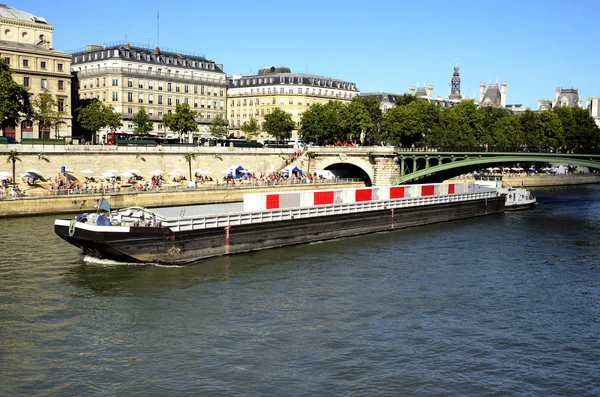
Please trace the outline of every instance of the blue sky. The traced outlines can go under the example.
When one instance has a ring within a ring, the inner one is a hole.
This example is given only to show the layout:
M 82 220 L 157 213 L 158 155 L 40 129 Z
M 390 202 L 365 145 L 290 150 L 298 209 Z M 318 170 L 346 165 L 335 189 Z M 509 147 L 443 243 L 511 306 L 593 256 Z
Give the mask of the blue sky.
M 199 53 L 223 65 L 227 75 L 256 73 L 258 68 L 275 65 L 289 66 L 292 71 L 334 77 L 355 83 L 361 92 L 407 93 L 409 85 L 433 84 L 435 96 L 448 96 L 454 63 L 459 62 L 463 96 L 479 96 L 479 82 L 507 81 L 507 103 L 520 103 L 535 109 L 538 98 L 552 99 L 557 87 L 578 88 L 581 97 L 600 96 L 600 41 L 597 31 L 600 2 L 591 0 L 501 1 L 370 1 L 307 0 L 298 2 L 276 1 L 194 1 L 116 0 L 90 1 L 4 0 L 7 5 L 43 17 L 54 26 L 54 48 L 65 51 L 81 48 L 88 44 L 101 44 L 119 41 L 157 45 L 157 12 L 160 13 L 160 47 Z

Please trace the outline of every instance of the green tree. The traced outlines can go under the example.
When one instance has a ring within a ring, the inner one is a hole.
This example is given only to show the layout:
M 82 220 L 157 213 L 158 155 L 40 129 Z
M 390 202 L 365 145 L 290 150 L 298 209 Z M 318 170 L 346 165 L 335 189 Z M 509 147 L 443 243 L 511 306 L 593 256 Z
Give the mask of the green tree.
M 523 139 L 523 135 L 519 121 L 516 116 L 509 116 L 500 118 L 491 126 L 491 133 L 492 141 L 494 146 L 502 147 L 515 148 L 519 146 Z
M 251 117 L 249 121 L 245 122 L 242 124 L 241 129 L 245 134 L 247 139 L 249 140 L 257 135 L 259 131 L 259 126 L 257 120 L 253 117 Z
M 134 132 L 142 134 L 146 134 L 150 132 L 154 129 L 153 123 L 149 114 L 142 106 L 138 111 L 132 118 L 132 121 L 134 125 Z
M 483 127 L 481 114 L 477 110 L 477 105 L 471 100 L 465 100 L 448 110 L 457 116 L 457 131 L 455 131 L 459 138 L 457 143 L 459 147 L 482 147 L 487 141 L 487 137 L 485 134 Z
M 276 137 L 276 139 L 281 140 L 289 138 L 291 135 L 291 133 L 295 126 L 290 114 L 284 111 L 279 108 L 275 108 L 271 113 L 265 116 L 265 120 L 263 124 L 263 129 L 270 135 Z
M 504 143 L 508 143 L 508 135 L 506 135 L 507 131 L 502 128 L 498 129 L 495 128 L 496 124 L 505 119 L 511 117 L 507 110 L 494 106 L 485 106 L 477 108 L 477 111 L 481 125 L 480 144 L 491 146 L 503 146 L 496 142 L 494 132 L 495 131 L 503 134 L 496 137 Z M 508 122 L 503 122 L 500 126 L 507 126 Z
M 58 127 L 57 124 L 62 122 L 58 110 L 58 101 L 48 90 L 44 89 L 42 92 L 35 96 L 31 102 L 34 110 L 33 119 L 39 123 L 42 128 L 49 128 Z
M 25 87 L 13 80 L 11 71 L 8 65 L 0 58 L 0 128 L 3 132 L 7 127 L 16 127 L 19 123 L 21 119 L 31 119 L 33 112 L 28 91 Z
M 600 144 L 600 130 L 588 110 L 577 107 L 573 108 L 573 118 L 576 124 L 579 128 L 578 139 L 578 148 L 598 149 Z
M 111 107 L 107 107 L 105 111 L 104 117 L 105 117 L 106 126 L 110 131 L 114 132 L 118 129 L 122 127 L 123 123 L 122 122 L 122 118 L 120 114 L 116 112 L 112 111 Z
M 355 96 L 348 105 L 349 116 L 351 120 L 350 125 L 353 137 L 355 136 L 358 125 L 361 125 L 360 132 L 361 130 L 360 140 L 361 144 L 368 143 L 372 143 L 380 139 L 380 130 L 382 119 L 381 103 L 377 98 L 373 97 Z
M 407 105 L 399 106 L 395 106 L 391 109 L 383 116 L 382 127 L 382 139 L 386 142 L 395 146 L 416 147 L 422 146 L 429 142 L 436 143 L 437 138 L 436 133 L 439 128 L 440 122 L 440 109 L 433 103 L 426 101 L 412 101 Z
M 13 189 L 16 185 L 16 161 L 20 161 L 22 160 L 18 157 L 19 153 L 15 150 L 11 150 L 8 154 L 7 163 L 12 161 L 12 171 Z
M 393 106 L 405 106 L 415 101 L 419 100 L 416 96 L 409 94 L 403 94 L 403 95 L 396 98 L 395 105 Z
M 371 135 L 374 127 L 373 121 L 367 107 L 363 101 L 364 98 L 356 95 L 347 106 L 349 121 L 349 130 L 351 138 L 354 142 L 359 142 L 363 145 L 367 134 Z
M 324 131 L 329 140 L 333 143 L 342 142 L 351 139 L 350 120 L 349 113 L 347 105 L 338 100 L 329 100 L 324 106 L 326 114 L 326 118 L 324 121 Z
M 548 110 L 539 113 L 540 128 L 539 130 L 540 136 L 540 143 L 541 145 L 553 148 L 563 147 L 564 141 L 563 127 L 560 119 L 556 113 Z
M 521 127 L 522 134 L 522 138 L 518 145 L 519 146 L 537 146 L 541 145 L 541 139 L 542 135 L 541 128 L 541 124 L 539 114 L 528 109 L 517 117 L 517 118 Z
M 219 115 L 217 115 L 213 120 L 209 128 L 211 135 L 212 136 L 216 138 L 222 138 L 226 136 L 228 131 L 228 122 Z
M 182 138 L 191 132 L 198 132 L 198 125 L 195 119 L 197 113 L 191 110 L 190 106 L 186 103 L 183 103 L 176 106 L 176 109 L 174 113 L 166 114 L 163 117 L 163 124 Z
M 301 118 L 301 125 L 300 132 L 304 140 L 308 142 L 313 142 L 318 145 L 324 143 L 328 138 L 325 131 L 325 126 L 327 118 L 327 111 L 324 105 L 319 103 L 311 105 L 308 109 L 303 112 Z
M 184 155 L 184 158 L 187 163 L 188 163 L 189 171 L 189 177 L 190 175 L 189 181 L 193 181 L 192 176 L 192 161 L 196 159 L 195 153 L 191 152 L 189 152 Z
M 92 99 L 85 107 L 79 107 L 77 119 L 82 128 L 96 133 L 103 128 L 109 127 L 113 131 L 122 126 L 121 116 L 117 113 L 109 106 L 96 99 Z

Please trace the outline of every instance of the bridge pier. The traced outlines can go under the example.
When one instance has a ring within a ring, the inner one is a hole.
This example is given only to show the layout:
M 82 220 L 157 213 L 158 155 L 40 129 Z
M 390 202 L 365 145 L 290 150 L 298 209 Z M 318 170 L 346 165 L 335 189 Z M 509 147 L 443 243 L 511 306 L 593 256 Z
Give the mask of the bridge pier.
M 381 186 L 392 185 L 394 180 L 400 175 L 400 171 L 401 165 L 397 160 L 397 156 L 393 155 L 384 156 L 380 156 L 374 157 L 375 164 L 374 165 L 374 178 L 372 182 L 374 186 Z

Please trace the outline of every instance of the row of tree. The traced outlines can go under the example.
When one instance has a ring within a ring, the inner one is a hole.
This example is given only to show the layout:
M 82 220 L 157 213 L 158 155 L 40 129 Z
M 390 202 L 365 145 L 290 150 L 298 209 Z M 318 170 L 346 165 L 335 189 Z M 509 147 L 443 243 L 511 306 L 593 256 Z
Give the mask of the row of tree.
M 380 109 L 380 102 L 376 99 L 357 96 L 348 105 L 337 101 L 330 101 L 325 104 L 315 104 L 302 114 L 302 126 L 300 130 L 303 139 L 322 144 L 349 141 L 366 144 L 383 143 L 396 146 L 413 147 L 441 147 L 450 148 L 487 146 L 492 147 L 543 146 L 571 150 L 598 148 L 600 144 L 600 131 L 587 111 L 579 107 L 557 107 L 552 110 L 537 112 L 529 110 L 519 114 L 513 114 L 505 109 L 490 106 L 480 107 L 473 101 L 465 100 L 450 108 L 440 108 L 437 104 L 408 95 L 400 96 L 395 105 L 383 115 Z

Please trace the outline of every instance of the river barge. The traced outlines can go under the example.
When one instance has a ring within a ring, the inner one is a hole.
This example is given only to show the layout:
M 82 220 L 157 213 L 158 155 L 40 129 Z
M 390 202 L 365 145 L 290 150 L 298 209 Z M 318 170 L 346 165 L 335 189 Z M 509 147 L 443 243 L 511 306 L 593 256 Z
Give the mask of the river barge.
M 501 213 L 505 210 L 505 198 L 494 189 L 459 183 L 395 186 L 275 193 L 248 194 L 244 196 L 243 210 L 229 213 L 195 214 L 187 212 L 191 207 L 180 207 L 175 217 L 145 208 L 127 208 L 111 211 L 104 199 L 99 205 L 106 213 L 83 214 L 73 219 L 57 219 L 54 224 L 56 234 L 66 241 L 82 249 L 85 254 L 121 262 L 150 263 L 178 265 L 218 256 L 339 238 Z

